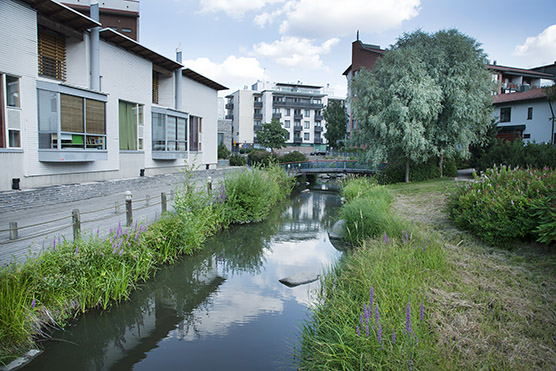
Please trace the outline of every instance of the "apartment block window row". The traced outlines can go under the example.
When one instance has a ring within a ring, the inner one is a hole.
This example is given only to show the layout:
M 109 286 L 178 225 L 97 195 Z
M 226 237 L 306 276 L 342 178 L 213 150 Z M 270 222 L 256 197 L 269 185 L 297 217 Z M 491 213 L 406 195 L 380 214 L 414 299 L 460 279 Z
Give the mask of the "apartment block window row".
M 20 89 L 19 78 L 14 76 L 0 74 L 0 148 L 17 148 L 21 147 L 20 132 L 21 125 L 20 120 Z
M 133 103 L 120 100 L 119 103 L 119 144 L 120 150 L 128 150 L 130 151 L 143 150 L 144 114 L 144 108 L 142 104 Z
M 162 109 L 153 108 L 152 117 L 152 150 L 157 151 L 182 152 L 187 151 L 187 114 L 180 112 Z
M 52 149 L 61 150 L 65 149 L 92 150 L 106 150 L 106 96 L 101 94 L 42 82 L 38 87 L 39 149 Z
M 65 81 L 66 79 L 66 46 L 65 37 L 55 32 L 45 28 L 40 27 L 38 31 L 38 71 L 39 75 Z

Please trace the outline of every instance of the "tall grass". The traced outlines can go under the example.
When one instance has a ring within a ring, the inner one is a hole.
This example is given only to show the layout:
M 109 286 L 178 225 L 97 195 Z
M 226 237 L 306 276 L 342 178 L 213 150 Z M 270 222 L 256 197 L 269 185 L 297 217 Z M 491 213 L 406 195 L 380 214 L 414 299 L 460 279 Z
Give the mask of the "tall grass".
M 94 235 L 71 242 L 59 238 L 54 240 L 51 247 L 38 257 L 30 258 L 23 264 L 14 264 L 0 270 L 0 364 L 6 363 L 32 345 L 35 337 L 40 336 L 46 325 L 62 326 L 67 319 L 76 314 L 92 308 L 107 309 L 110 305 L 126 299 L 139 282 L 149 279 L 160 265 L 176 261 L 180 256 L 193 254 L 200 248 L 207 237 L 232 223 L 259 221 L 266 217 L 271 206 L 283 199 L 290 193 L 292 182 L 284 171 L 272 165 L 268 170 L 256 169 L 225 179 L 223 186 L 210 194 L 203 190 L 196 189 L 192 179 L 191 171 L 186 171 L 186 183 L 176 190 L 175 213 L 164 214 L 156 223 L 141 222 L 129 228 L 119 225 L 111 231 L 107 240 Z M 246 197 L 250 202 L 242 202 Z
M 440 367 L 441 358 L 435 351 L 436 335 L 431 331 L 432 311 L 436 305 L 428 298 L 426 289 L 440 276 L 447 273 L 443 248 L 435 239 L 422 234 L 409 225 L 389 216 L 390 196 L 386 190 L 373 184 L 358 180 L 349 182 L 342 188 L 347 202 L 342 211 L 343 217 L 358 219 L 356 209 L 364 217 L 370 216 L 370 220 L 365 220 L 366 226 L 357 237 L 358 247 L 344 256 L 340 263 L 329 271 L 322 280 L 322 290 L 311 319 L 305 323 L 302 333 L 302 347 L 297 355 L 300 369 L 432 369 Z

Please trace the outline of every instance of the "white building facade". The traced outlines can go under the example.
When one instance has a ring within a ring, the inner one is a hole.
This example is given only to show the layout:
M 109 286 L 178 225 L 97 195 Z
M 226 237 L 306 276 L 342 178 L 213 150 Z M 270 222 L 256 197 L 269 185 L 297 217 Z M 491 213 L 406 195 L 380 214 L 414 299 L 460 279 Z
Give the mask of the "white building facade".
M 99 23 L 55 1 L 19 0 L 1 0 L 0 5 L 0 65 L 0 165 L 1 169 L 0 190 L 36 187 L 57 184 L 117 179 L 177 171 L 191 160 L 202 166 L 215 167 L 217 162 L 217 92 L 224 87 L 143 46 L 123 35 L 110 29 L 100 29 Z M 100 36 L 95 43 L 94 28 Z M 95 75 L 95 57 L 98 71 Z

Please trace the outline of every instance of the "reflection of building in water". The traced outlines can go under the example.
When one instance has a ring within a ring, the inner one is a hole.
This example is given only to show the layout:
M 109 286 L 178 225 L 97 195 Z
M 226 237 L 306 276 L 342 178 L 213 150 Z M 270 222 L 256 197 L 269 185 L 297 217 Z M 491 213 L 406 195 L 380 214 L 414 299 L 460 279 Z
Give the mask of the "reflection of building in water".
M 291 222 L 283 225 L 280 230 L 287 235 L 295 235 L 295 239 L 308 238 L 315 238 L 315 233 L 322 229 L 323 221 L 327 206 L 326 201 L 330 198 L 327 193 L 312 192 L 300 195 L 297 199 L 292 202 L 292 206 L 286 211 L 286 215 L 290 218 Z
M 128 324 L 120 337 L 107 342 L 103 353 L 102 368 L 131 369 L 138 360 L 143 359 L 148 352 L 157 347 L 160 340 L 167 338 L 169 333 L 177 328 L 180 333 L 187 333 L 190 327 L 195 326 L 195 318 L 190 314 L 199 307 L 206 304 L 210 296 L 217 291 L 218 287 L 225 282 L 225 278 L 219 276 L 216 258 L 211 257 L 203 262 L 204 267 L 193 272 L 190 277 L 185 277 L 181 283 L 174 281 L 176 288 L 168 287 L 161 292 L 155 291 L 142 305 L 139 318 L 133 323 Z M 185 291 L 181 288 L 182 284 L 189 286 L 190 290 Z

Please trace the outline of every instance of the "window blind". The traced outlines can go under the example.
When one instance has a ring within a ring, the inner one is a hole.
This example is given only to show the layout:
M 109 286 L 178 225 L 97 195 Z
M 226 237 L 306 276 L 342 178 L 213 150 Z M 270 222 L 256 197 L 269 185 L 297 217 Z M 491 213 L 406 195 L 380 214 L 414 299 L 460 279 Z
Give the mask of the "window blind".
M 38 34 L 38 69 L 39 75 L 50 77 L 64 81 L 66 80 L 66 51 L 65 38 L 43 29 L 39 29 Z

